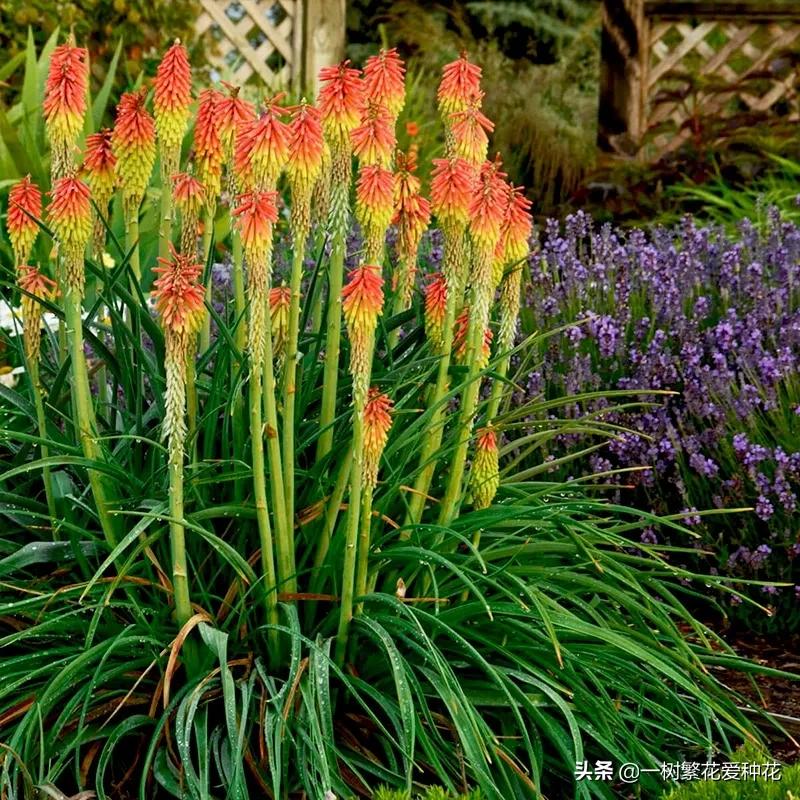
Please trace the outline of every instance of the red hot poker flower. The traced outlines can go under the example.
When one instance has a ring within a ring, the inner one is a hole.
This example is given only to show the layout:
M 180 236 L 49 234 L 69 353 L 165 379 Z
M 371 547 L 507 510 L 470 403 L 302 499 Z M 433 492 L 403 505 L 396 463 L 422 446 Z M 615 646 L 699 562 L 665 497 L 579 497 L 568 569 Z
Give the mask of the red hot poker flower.
M 122 190 L 127 213 L 132 214 L 138 209 L 148 185 L 155 157 L 155 125 L 153 119 L 145 109 L 146 88 L 136 92 L 126 93 L 120 98 L 112 139 L 113 152 L 117 159 L 116 169 L 119 184 Z
M 92 223 L 92 212 L 89 187 L 78 178 L 66 177 L 57 180 L 51 193 L 51 202 L 47 211 L 47 215 L 56 235 L 65 266 L 65 277 L 68 288 L 82 292 L 84 280 L 83 255 L 91 233 Z
M 349 66 L 349 60 L 345 60 L 338 65 L 322 68 L 319 73 L 319 81 L 323 84 L 319 93 L 318 103 L 321 113 L 325 132 L 332 142 L 341 144 L 347 142 L 351 131 L 358 126 L 364 103 L 364 87 L 358 70 Z
M 40 190 L 32 180 L 29 174 L 10 189 L 8 199 L 7 227 L 15 258 L 16 265 L 26 264 L 39 229 L 36 220 L 41 218 L 42 212 L 42 198 Z
M 157 132 L 162 154 L 163 174 L 168 178 L 177 170 L 181 143 L 187 126 L 191 99 L 191 70 L 186 49 L 177 38 L 173 45 L 168 49 L 159 65 L 154 82 L 154 107 Z
M 106 128 L 88 136 L 86 140 L 86 150 L 83 163 L 83 170 L 92 193 L 99 206 L 107 203 L 113 193 L 116 182 L 116 157 L 113 152 L 112 141 L 112 129 Z
M 524 188 L 511 185 L 507 187 L 507 198 L 505 216 L 502 224 L 501 235 L 498 245 L 498 255 L 504 264 L 515 262 L 525 258 L 530 248 L 529 242 L 532 231 L 532 218 L 530 213 L 531 201 L 523 194 Z
M 153 270 L 159 277 L 154 281 L 152 295 L 164 329 L 172 333 L 181 334 L 192 334 L 197 332 L 200 328 L 204 311 L 204 290 L 198 279 L 203 269 L 202 265 L 194 263 L 195 259 L 187 254 L 178 253 L 173 251 L 170 259 L 158 258 L 159 266 Z
M 228 95 L 219 98 L 216 107 L 219 135 L 226 154 L 226 158 L 231 159 L 234 153 L 235 141 L 238 131 L 242 126 L 252 121 L 255 117 L 255 109 L 253 104 L 239 96 L 240 87 L 223 82 L 223 84 L 228 91 Z
M 446 314 L 447 288 L 446 280 L 443 273 L 434 273 L 425 291 L 425 333 L 438 353 L 442 350 L 444 338 L 444 326 Z
M 212 209 L 221 190 L 221 178 L 224 155 L 219 129 L 219 122 L 217 114 L 218 106 L 223 97 L 220 92 L 213 89 L 205 89 L 200 94 L 194 133 L 193 147 L 195 155 L 195 164 L 198 178 L 206 189 L 206 205 Z
M 254 191 L 240 195 L 238 203 L 233 212 L 246 254 L 251 259 L 270 246 L 272 235 L 272 225 L 278 220 L 277 203 L 277 191 L 264 192 Z
M 173 200 L 176 207 L 181 213 L 181 252 L 188 254 L 196 252 L 196 242 L 199 218 L 206 200 L 205 190 L 201 182 L 190 173 L 179 173 L 173 176 Z
M 383 280 L 380 273 L 380 267 L 373 265 L 365 265 L 354 269 L 348 275 L 348 282 L 342 291 L 342 311 L 348 329 L 351 345 L 351 373 L 353 377 L 353 391 L 356 407 L 361 408 L 365 402 L 371 366 L 370 359 L 372 339 L 383 304 Z
M 235 167 L 241 185 L 263 191 L 273 189 L 289 157 L 290 127 L 280 119 L 287 111 L 277 104 L 282 95 L 278 95 L 266 104 L 264 111 L 256 119 L 242 125 L 236 139 Z
M 479 166 L 486 158 L 488 147 L 488 134 L 494 130 L 494 124 L 481 112 L 477 101 L 473 101 L 465 110 L 451 115 L 451 128 L 456 154 L 475 166 Z
M 455 323 L 455 328 L 453 342 L 453 350 L 457 363 L 463 364 L 467 356 L 467 341 L 470 322 L 469 306 L 464 306 Z M 478 368 L 483 369 L 487 366 L 490 356 L 493 333 L 491 329 L 487 327 L 484 331 L 483 343 L 481 351 L 478 355 Z
M 473 240 L 492 254 L 499 239 L 507 202 L 507 191 L 503 173 L 499 169 L 500 165 L 499 160 L 494 162 L 485 162 L 480 170 L 477 185 L 469 208 L 470 228 Z
M 362 165 L 371 165 L 376 164 L 387 167 L 391 164 L 392 157 L 396 144 L 393 120 L 389 111 L 385 106 L 370 101 L 365 115 L 360 125 L 352 131 L 351 136 L 353 151 Z
M 377 480 L 380 460 L 387 442 L 392 423 L 391 415 L 393 408 L 393 403 L 387 394 L 380 392 L 373 386 L 369 391 L 363 414 L 364 428 L 364 443 L 363 450 L 364 466 L 363 475 L 364 487 L 368 490 L 372 490 L 377 484 Z
M 480 81 L 482 72 L 480 67 L 468 61 L 466 52 L 462 52 L 457 60 L 446 65 L 443 69 L 442 79 L 438 88 L 437 97 L 440 110 L 447 120 L 452 113 L 464 111 L 473 100 L 480 92 Z
M 23 336 L 26 358 L 31 362 L 37 361 L 39 356 L 41 337 L 41 320 L 43 309 L 40 301 L 53 298 L 57 292 L 56 284 L 35 267 L 31 266 L 19 266 L 18 271 L 18 284 L 23 293 L 21 300 L 21 305 L 23 321 Z
M 324 143 L 320 112 L 317 108 L 304 101 L 294 111 L 289 127 L 289 151 L 286 169 L 288 177 L 294 191 L 310 194 L 322 168 Z
M 405 65 L 398 55 L 395 47 L 387 50 L 383 49 L 375 56 L 368 58 L 365 63 L 363 71 L 363 78 L 365 93 L 367 98 L 387 108 L 392 117 L 396 119 L 402 109 L 405 102 Z
M 68 153 L 81 131 L 87 106 L 88 67 L 88 54 L 85 48 L 74 46 L 74 42 L 68 42 L 54 49 L 51 57 L 44 95 L 43 112 L 46 127 L 53 151 L 53 167 L 55 176 L 59 177 L 64 175 L 70 160 Z
M 470 476 L 470 487 L 472 492 L 473 504 L 476 509 L 484 509 L 489 507 L 493 501 L 500 483 L 499 468 L 499 457 L 497 439 L 494 429 L 490 426 L 479 429 L 477 433 L 475 455 Z
M 433 212 L 443 225 L 466 225 L 469 219 L 470 206 L 475 185 L 475 171 L 467 162 L 459 158 L 433 160 L 434 167 L 431 180 L 431 205 Z

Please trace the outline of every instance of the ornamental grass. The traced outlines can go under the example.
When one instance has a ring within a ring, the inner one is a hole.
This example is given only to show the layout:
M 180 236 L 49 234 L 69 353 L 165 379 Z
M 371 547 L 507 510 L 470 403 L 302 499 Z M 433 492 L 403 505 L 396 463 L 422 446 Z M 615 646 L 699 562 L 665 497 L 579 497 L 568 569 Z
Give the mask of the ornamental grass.
M 167 50 L 154 84 L 122 95 L 112 132 L 98 131 L 84 140 L 86 53 L 71 42 L 53 51 L 44 107 L 54 183 L 49 189 L 27 177 L 12 188 L 6 222 L 15 262 L 5 284 L 25 300 L 24 351 L 32 381 L 2 392 L 0 431 L 0 675 L 1 796 L 209 797 L 368 798 L 380 785 L 411 794 L 437 784 L 452 795 L 477 790 L 487 799 L 611 796 L 605 783 L 574 783 L 574 764 L 603 757 L 651 766 L 685 751 L 714 753 L 759 736 L 741 698 L 721 685 L 710 667 L 742 663 L 685 609 L 690 573 L 668 562 L 658 544 L 630 548 L 629 532 L 653 522 L 649 514 L 597 500 L 574 484 L 541 482 L 515 473 L 513 454 L 532 434 L 518 422 L 558 407 L 536 399 L 509 411 L 519 362 L 548 339 L 545 331 L 518 343 L 517 322 L 531 230 L 530 204 L 521 188 L 509 186 L 490 145 L 491 123 L 481 112 L 480 68 L 463 55 L 445 68 L 438 96 L 447 145 L 427 188 L 417 179 L 413 153 L 397 153 L 393 128 L 405 96 L 403 63 L 391 49 L 369 59 L 362 71 L 347 62 L 321 70 L 319 98 L 290 105 L 281 94 L 251 106 L 234 86 L 194 87 L 178 42 Z M 441 269 L 417 289 L 419 244 L 431 223 L 444 239 Z M 43 309 L 64 319 L 67 348 L 37 326 Z M 364 246 L 347 253 L 353 219 L 361 224 Z M 220 295 L 216 278 L 227 271 L 230 291 Z M 643 789 L 655 790 L 657 779 L 643 772 Z M 635 406 L 637 394 L 608 402 Z

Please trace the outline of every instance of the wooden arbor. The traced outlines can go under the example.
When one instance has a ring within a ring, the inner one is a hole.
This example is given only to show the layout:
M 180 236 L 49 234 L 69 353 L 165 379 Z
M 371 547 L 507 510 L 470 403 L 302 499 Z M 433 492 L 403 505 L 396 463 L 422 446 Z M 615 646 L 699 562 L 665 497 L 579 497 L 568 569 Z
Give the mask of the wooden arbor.
M 240 85 L 255 76 L 273 89 L 290 85 L 313 88 L 319 67 L 338 62 L 344 57 L 346 0 L 199 0 L 201 11 L 196 23 L 197 34 L 209 37 L 209 62 L 225 76 Z
M 755 116 L 778 112 L 792 119 L 800 119 L 798 104 L 798 61 L 800 57 L 800 2 L 789 0 L 604 0 L 599 133 L 600 148 L 634 155 L 643 160 L 655 160 L 679 148 L 692 134 L 692 120 L 700 115 L 724 117 L 747 112 Z

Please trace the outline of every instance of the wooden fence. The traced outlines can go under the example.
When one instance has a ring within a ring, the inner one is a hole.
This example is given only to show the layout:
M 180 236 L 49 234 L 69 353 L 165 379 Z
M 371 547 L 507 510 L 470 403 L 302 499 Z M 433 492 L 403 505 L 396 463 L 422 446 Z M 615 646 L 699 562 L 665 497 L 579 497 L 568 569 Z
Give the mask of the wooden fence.
M 789 119 L 800 119 L 798 103 L 798 63 L 800 59 L 800 3 L 769 0 L 740 0 L 733 2 L 706 0 L 604 0 L 599 139 L 602 149 L 637 155 L 642 160 L 656 160 L 679 148 L 696 130 L 699 120 L 714 117 L 748 117 L 753 120 L 778 114 Z
M 290 85 L 314 88 L 319 66 L 338 62 L 344 56 L 346 0 L 200 0 L 201 11 L 196 24 L 197 33 L 207 40 L 210 64 L 237 83 L 242 84 L 253 79 L 262 81 L 272 89 Z

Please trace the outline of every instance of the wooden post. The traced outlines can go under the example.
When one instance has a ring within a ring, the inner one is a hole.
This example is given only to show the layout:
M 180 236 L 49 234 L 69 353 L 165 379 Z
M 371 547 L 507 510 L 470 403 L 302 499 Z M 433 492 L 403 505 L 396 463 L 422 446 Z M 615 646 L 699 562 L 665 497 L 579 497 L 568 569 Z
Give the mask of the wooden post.
M 304 43 L 303 74 L 303 85 L 315 98 L 318 88 L 318 74 L 320 68 L 338 63 L 344 58 L 346 38 L 345 34 L 346 0 L 303 0 Z

